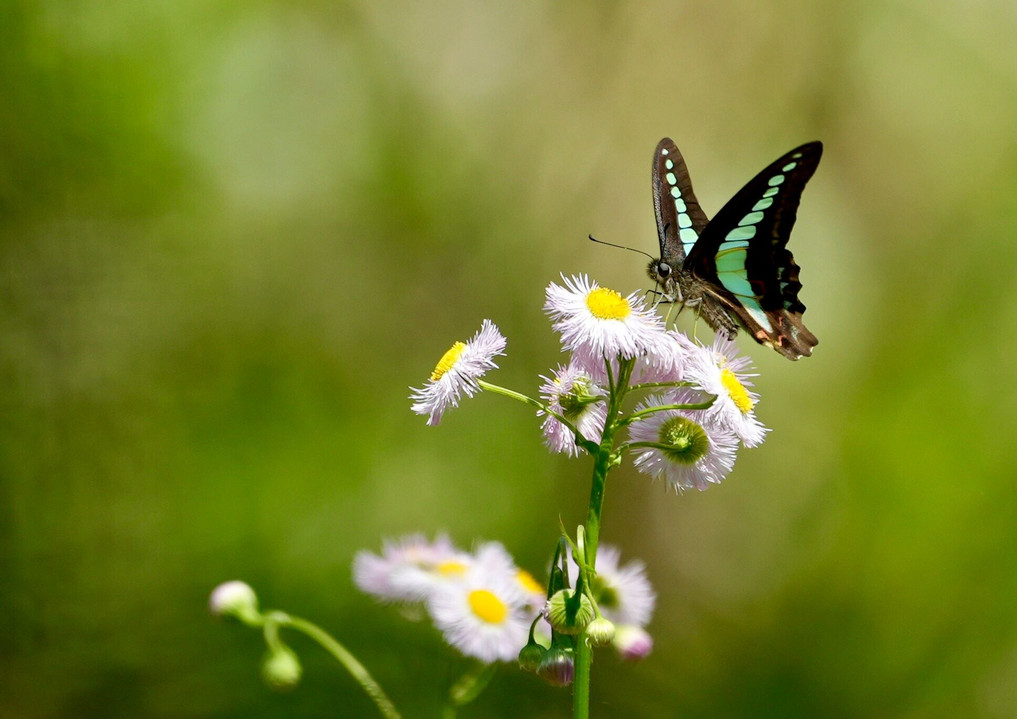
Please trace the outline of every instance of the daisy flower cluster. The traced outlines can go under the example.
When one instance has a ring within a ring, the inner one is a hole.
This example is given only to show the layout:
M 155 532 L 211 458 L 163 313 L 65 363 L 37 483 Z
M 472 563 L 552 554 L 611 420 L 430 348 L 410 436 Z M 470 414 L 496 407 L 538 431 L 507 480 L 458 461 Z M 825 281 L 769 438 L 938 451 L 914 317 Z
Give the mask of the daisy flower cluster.
M 465 655 L 485 663 L 513 660 L 527 642 L 530 624 L 545 600 L 545 590 L 530 573 L 518 567 L 503 545 L 497 542 L 481 543 L 472 553 L 458 549 L 444 533 L 429 542 L 423 534 L 416 534 L 385 542 L 380 555 L 364 550 L 356 555 L 353 566 L 354 583 L 363 591 L 384 602 L 423 606 L 448 643 Z
M 637 659 L 649 655 L 654 643 L 646 629 L 657 599 L 641 561 L 622 563 L 619 549 L 598 542 L 608 473 L 628 455 L 636 469 L 676 490 L 705 489 L 722 481 L 733 469 L 739 448 L 759 446 L 768 431 L 756 417 L 751 365 L 731 340 L 720 336 L 707 346 L 672 329 L 637 293 L 624 296 L 581 275 L 547 286 L 544 307 L 567 358 L 541 378 L 538 399 L 484 380 L 508 345 L 497 326 L 486 318 L 472 339 L 452 343 L 421 387 L 411 389 L 412 410 L 434 426 L 463 399 L 484 391 L 515 399 L 536 409 L 544 442 L 551 452 L 594 459 L 588 516 L 571 537 L 562 526 L 544 586 L 517 565 L 501 543 L 485 542 L 466 552 L 441 533 L 432 539 L 418 533 L 384 543 L 379 554 L 361 550 L 352 564 L 355 585 L 378 600 L 425 612 L 449 644 L 480 663 L 450 688 L 446 716 L 479 695 L 499 662 L 517 659 L 521 667 L 558 686 L 573 684 L 574 717 L 588 717 L 593 649 L 612 643 L 624 658 Z M 400 719 L 400 714 L 368 672 L 339 642 L 311 622 L 277 610 L 262 611 L 251 587 L 236 580 L 219 586 L 209 599 L 212 613 L 261 630 L 268 648 L 261 670 L 268 685 L 285 690 L 298 684 L 302 670 L 296 653 L 281 639 L 280 631 L 300 632 L 318 643 L 349 671 L 386 719 Z
M 481 378 L 495 366 L 494 357 L 504 354 L 506 340 L 490 320 L 484 320 L 481 330 L 468 342 L 456 342 L 439 361 L 426 386 L 412 391 L 413 411 L 428 416 L 428 424 L 437 424 L 447 409 L 457 406 L 462 395 L 472 396 L 483 388 L 537 405 L 544 441 L 550 451 L 575 456 L 594 452 L 605 441 L 604 432 L 610 416 L 613 432 L 625 428 L 629 437 L 623 448 L 633 453 L 635 468 L 679 491 L 693 488 L 702 490 L 721 481 L 732 471 L 739 446 L 754 447 L 763 442 L 767 430 L 754 415 L 758 396 L 752 389 L 751 360 L 739 354 L 734 341 L 719 335 L 710 346 L 693 341 L 680 332 L 667 329 L 662 318 L 635 293 L 624 296 L 581 275 L 548 285 L 544 308 L 570 359 L 541 380 L 539 401 L 486 382 Z M 646 391 L 632 413 L 624 417 L 619 401 L 637 391 Z

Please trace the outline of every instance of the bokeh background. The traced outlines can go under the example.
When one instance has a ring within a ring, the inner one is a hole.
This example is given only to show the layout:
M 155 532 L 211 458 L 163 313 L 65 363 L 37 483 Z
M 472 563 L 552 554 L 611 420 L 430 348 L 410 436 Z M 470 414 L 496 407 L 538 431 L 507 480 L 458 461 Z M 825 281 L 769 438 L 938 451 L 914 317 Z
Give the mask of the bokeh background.
M 426 624 L 414 624 L 354 590 L 349 572 L 354 553 L 403 532 L 448 530 L 460 544 L 496 538 L 539 575 L 562 520 L 572 527 L 585 515 L 590 463 L 547 455 L 531 411 L 494 396 L 479 396 L 431 429 L 409 411 L 408 386 L 420 386 L 446 348 L 491 317 L 510 339 L 496 382 L 529 392 L 561 357 L 541 309 L 543 288 L 561 273 L 585 272 L 623 292 L 647 287 L 644 257 L 588 243 L 586 234 L 653 252 L 656 247 L 648 170 L 655 142 L 670 134 L 684 151 L 702 204 L 711 215 L 753 174 L 797 143 L 822 138 L 826 154 L 806 193 L 791 246 L 801 267 L 808 326 L 822 339 L 814 357 L 793 364 L 742 337 L 758 366 L 759 415 L 774 431 L 718 488 L 676 496 L 625 467 L 610 478 L 603 539 L 644 560 L 659 593 L 653 656 L 631 666 L 602 651 L 593 670 L 596 717 L 1017 717 L 1017 339 L 1017 6 L 1011 0 L 899 2 L 414 2 L 370 1 L 76 3 L 3 1 L 0 18 L 0 717 L 362 717 L 375 711 L 357 687 L 317 647 L 293 637 L 307 672 L 294 693 L 272 694 L 257 678 L 263 645 L 255 632 L 212 621 L 204 604 L 217 582 L 241 577 L 257 588 L 263 604 L 313 619 L 337 635 L 368 665 L 408 717 L 436 716 L 446 688 L 466 666 Z M 508 666 L 463 717 L 567 717 L 570 696 Z

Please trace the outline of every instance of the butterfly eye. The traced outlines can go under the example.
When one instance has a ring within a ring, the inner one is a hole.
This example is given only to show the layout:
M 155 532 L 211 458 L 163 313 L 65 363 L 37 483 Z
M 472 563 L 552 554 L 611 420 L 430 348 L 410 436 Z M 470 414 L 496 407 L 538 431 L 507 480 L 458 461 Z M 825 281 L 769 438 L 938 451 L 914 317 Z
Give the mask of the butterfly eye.
M 670 265 L 662 261 L 657 263 L 657 272 L 660 278 L 667 279 L 670 275 L 672 271 Z

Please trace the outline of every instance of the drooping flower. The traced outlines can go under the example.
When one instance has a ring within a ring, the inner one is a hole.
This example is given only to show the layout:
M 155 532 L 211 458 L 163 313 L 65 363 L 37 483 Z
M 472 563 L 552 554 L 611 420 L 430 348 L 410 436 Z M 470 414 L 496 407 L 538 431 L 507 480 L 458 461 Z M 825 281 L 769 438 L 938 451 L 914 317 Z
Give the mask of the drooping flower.
M 544 654 L 536 671 L 539 676 L 553 686 L 560 687 L 568 686 L 573 682 L 575 674 L 574 660 L 571 652 L 566 650 L 559 646 L 551 646 Z
M 653 351 L 661 345 L 665 332 L 663 321 L 654 311 L 647 309 L 636 293 L 624 297 L 615 291 L 601 287 L 584 275 L 564 279 L 566 287 L 551 283 L 546 290 L 545 312 L 552 318 L 554 330 L 560 333 L 563 348 L 574 353 L 575 359 L 587 368 L 595 368 L 616 357 L 633 358 Z
M 592 593 L 602 614 L 617 625 L 630 625 L 645 626 L 651 618 L 655 604 L 656 594 L 646 575 L 645 566 L 640 560 L 631 560 L 624 565 L 620 565 L 620 552 L 616 547 L 604 544 L 598 548 L 596 563 L 596 571 L 591 584 Z M 573 572 L 578 573 L 578 567 L 570 556 L 570 562 Z
M 549 408 L 569 420 L 586 439 L 599 443 L 603 431 L 606 415 L 606 391 L 594 382 L 588 372 L 574 364 L 559 367 L 553 378 L 541 377 L 544 381 L 540 390 Z M 547 415 L 542 425 L 545 443 L 552 452 L 564 453 L 574 457 L 581 453 L 572 432 L 554 416 Z
M 480 391 L 477 380 L 489 370 L 498 367 L 493 358 L 504 353 L 506 339 L 491 321 L 485 319 L 481 328 L 468 343 L 457 342 L 442 356 L 424 387 L 411 389 L 412 409 L 415 413 L 428 416 L 428 425 L 437 425 L 447 407 L 457 407 L 462 393 L 470 397 Z
M 462 579 L 474 562 L 473 556 L 456 548 L 446 534 L 439 534 L 432 543 L 421 534 L 413 534 L 394 541 L 385 541 L 380 556 L 366 550 L 358 552 L 354 559 L 353 570 L 355 584 L 363 591 L 385 601 L 405 601 L 409 602 L 425 600 L 436 587 Z
M 748 378 L 757 374 L 746 371 L 751 369 L 751 358 L 739 354 L 737 345 L 719 333 L 711 346 L 696 345 L 690 350 L 687 378 L 718 398 L 707 412 L 729 427 L 747 448 L 757 446 L 764 440 L 767 430 L 756 418 L 754 408 L 759 398 L 758 394 L 750 390 L 752 383 Z
M 514 575 L 473 567 L 461 582 L 447 584 L 436 589 L 428 600 L 428 608 L 435 625 L 442 633 L 446 641 L 464 654 L 486 663 L 515 660 L 528 639 L 529 628 L 532 617 L 529 613 L 525 594 L 521 591 Z
M 656 478 L 663 478 L 677 490 L 692 488 L 704 490 L 712 483 L 719 483 L 733 468 L 738 443 L 738 439 L 732 431 L 702 410 L 669 409 L 652 413 L 633 423 L 630 429 L 630 441 L 653 443 L 660 446 L 632 448 L 637 454 L 634 463 L 637 469 Z M 670 392 L 648 397 L 636 408 L 636 412 L 658 406 L 696 404 L 704 401 L 704 394 L 688 388 L 679 388 Z

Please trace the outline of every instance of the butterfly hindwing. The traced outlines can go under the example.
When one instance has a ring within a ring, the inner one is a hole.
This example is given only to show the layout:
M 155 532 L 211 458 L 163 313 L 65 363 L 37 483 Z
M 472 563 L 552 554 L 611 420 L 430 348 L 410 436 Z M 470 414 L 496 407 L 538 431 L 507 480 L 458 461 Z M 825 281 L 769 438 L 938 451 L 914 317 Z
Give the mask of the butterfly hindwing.
M 803 189 L 817 167 L 822 151 L 822 143 L 812 142 L 794 149 L 767 167 L 740 190 L 705 227 L 687 254 L 683 269 L 705 283 L 707 290 L 736 315 L 757 341 L 771 345 L 779 352 L 792 359 L 809 354 L 819 340 L 802 325 L 801 317 L 806 308 L 797 297 L 801 286 L 798 277 L 799 269 L 786 246 L 793 225 Z
M 708 219 L 695 196 L 685 161 L 674 142 L 669 138 L 664 138 L 659 143 L 654 154 L 652 179 L 653 185 L 653 196 L 660 248 L 661 260 L 668 263 L 676 271 L 680 269 L 689 252 L 708 223 Z

